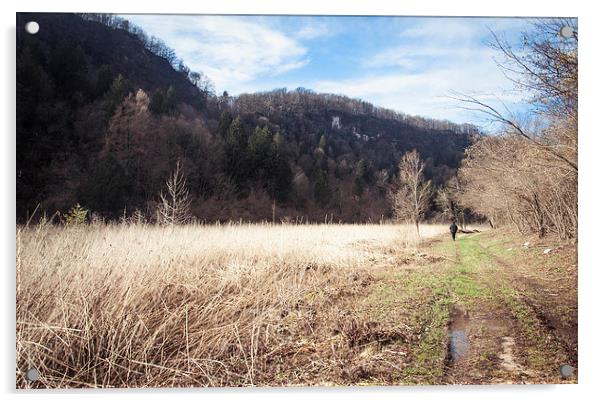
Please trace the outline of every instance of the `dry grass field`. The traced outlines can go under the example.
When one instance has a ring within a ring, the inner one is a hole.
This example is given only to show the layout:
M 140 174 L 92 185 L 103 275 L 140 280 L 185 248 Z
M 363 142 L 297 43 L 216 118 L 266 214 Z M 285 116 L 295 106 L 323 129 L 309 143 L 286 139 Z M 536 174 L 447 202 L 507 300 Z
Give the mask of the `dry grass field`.
M 36 367 L 42 375 L 35 387 L 129 387 L 274 385 L 309 384 L 318 382 L 319 372 L 331 369 L 325 366 L 344 364 L 344 350 L 354 347 L 354 320 L 336 306 L 339 300 L 362 290 L 370 283 L 374 266 L 391 264 L 399 255 L 411 253 L 420 241 L 413 226 L 395 225 L 242 225 L 215 226 L 85 225 L 69 227 L 42 226 L 17 229 L 17 388 L 30 387 L 21 374 L 29 367 Z M 332 356 L 304 369 L 286 364 L 305 350 L 319 348 L 318 339 L 329 339 L 340 334 L 338 353 L 331 341 Z M 428 238 L 446 232 L 446 225 L 421 225 L 421 237 Z

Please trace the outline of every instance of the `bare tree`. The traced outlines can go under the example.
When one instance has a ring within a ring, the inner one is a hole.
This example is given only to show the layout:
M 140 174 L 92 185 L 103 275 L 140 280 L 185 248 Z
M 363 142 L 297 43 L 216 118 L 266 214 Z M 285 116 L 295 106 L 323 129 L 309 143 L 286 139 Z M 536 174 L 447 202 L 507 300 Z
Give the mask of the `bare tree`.
M 578 75 L 578 34 L 575 20 L 569 19 L 538 20 L 531 31 L 523 34 L 522 47 L 517 49 L 504 39 L 493 32 L 490 46 L 503 57 L 497 62 L 507 78 L 515 84 L 516 88 L 526 94 L 537 113 L 561 129 L 554 130 L 556 138 L 551 139 L 549 133 L 532 132 L 510 113 L 504 104 L 505 112 L 470 95 L 454 92 L 451 98 L 460 102 L 461 108 L 480 112 L 494 121 L 501 123 L 505 127 L 508 134 L 516 135 L 525 139 L 542 151 L 564 163 L 571 170 L 578 171 L 577 155 Z M 568 26 L 573 32 L 573 38 L 560 38 L 560 30 Z
M 530 101 L 536 107 L 538 111 L 549 115 L 577 117 L 578 77 L 578 33 L 575 19 L 560 18 L 538 20 L 532 26 L 532 30 L 522 35 L 522 47 L 517 49 L 502 37 L 492 32 L 491 47 L 504 57 L 497 62 L 505 74 L 519 89 L 527 92 L 531 97 Z M 568 38 L 560 35 L 561 29 L 564 33 L 567 27 L 572 33 L 572 37 Z
M 187 181 L 185 176 L 182 172 L 179 160 L 176 165 L 176 168 L 166 182 L 167 192 L 160 191 L 160 204 L 157 213 L 157 218 L 159 223 L 167 225 L 174 225 L 183 224 L 189 222 L 191 218 L 190 213 L 190 207 L 191 201 L 187 186 Z
M 465 207 L 460 203 L 460 198 L 462 191 L 461 185 L 456 175 L 454 176 L 443 186 L 436 189 L 434 196 L 434 201 L 438 208 L 443 211 L 446 218 L 456 220 L 462 229 L 465 229 L 466 220 L 465 217 Z
M 397 185 L 390 194 L 390 198 L 394 213 L 397 219 L 403 220 L 414 223 L 419 234 L 419 222 L 428 208 L 433 190 L 431 182 L 424 179 L 424 163 L 416 149 L 405 154 L 400 161 L 399 166 L 399 175 L 397 181 Z

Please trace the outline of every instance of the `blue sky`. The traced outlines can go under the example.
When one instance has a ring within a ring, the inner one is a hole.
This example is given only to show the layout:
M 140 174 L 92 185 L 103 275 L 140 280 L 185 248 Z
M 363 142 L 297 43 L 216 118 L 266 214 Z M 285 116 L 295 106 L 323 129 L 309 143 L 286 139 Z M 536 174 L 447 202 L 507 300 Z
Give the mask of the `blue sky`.
M 449 99 L 450 91 L 469 93 L 500 108 L 503 102 L 514 114 L 526 110 L 525 94 L 516 91 L 496 64 L 499 55 L 486 44 L 491 38 L 490 29 L 512 42 L 520 40 L 520 32 L 529 28 L 529 20 L 510 18 L 335 17 L 327 16 L 229 16 L 123 15 L 147 32 L 164 40 L 192 70 L 203 71 L 215 84 L 217 94 L 225 90 L 234 95 L 283 87 L 293 89 L 301 86 L 320 92 L 343 94 L 408 114 L 450 120 L 458 123 L 471 122 L 482 125 L 486 123 L 479 115 L 460 109 L 457 102 Z

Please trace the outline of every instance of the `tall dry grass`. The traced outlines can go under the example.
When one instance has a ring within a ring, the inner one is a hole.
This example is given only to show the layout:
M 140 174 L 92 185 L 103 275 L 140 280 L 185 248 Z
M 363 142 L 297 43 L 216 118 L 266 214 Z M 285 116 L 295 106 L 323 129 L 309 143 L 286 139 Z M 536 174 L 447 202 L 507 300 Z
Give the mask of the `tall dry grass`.
M 378 259 L 390 258 L 378 251 L 380 246 L 403 248 L 414 247 L 420 241 L 413 226 L 393 225 L 239 225 L 207 226 L 86 225 L 73 227 L 17 228 L 17 387 L 31 386 L 23 379 L 23 370 L 36 367 L 42 376 L 36 387 L 133 387 L 250 385 L 276 383 L 284 360 L 304 343 L 304 334 L 317 329 L 311 317 L 300 313 L 303 304 L 312 303 L 314 307 L 327 306 L 354 287 L 360 274 L 365 277 Z M 445 225 L 421 225 L 421 237 L 431 237 L 447 230 Z

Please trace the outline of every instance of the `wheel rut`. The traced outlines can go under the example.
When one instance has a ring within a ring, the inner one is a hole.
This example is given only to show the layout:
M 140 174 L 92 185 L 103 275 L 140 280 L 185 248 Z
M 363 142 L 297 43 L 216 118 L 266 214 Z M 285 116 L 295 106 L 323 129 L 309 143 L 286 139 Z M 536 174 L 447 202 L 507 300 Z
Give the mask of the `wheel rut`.
M 537 374 L 526 368 L 520 360 L 521 352 L 516 337 L 520 325 L 514 317 L 509 309 L 497 300 L 480 299 L 466 306 L 456 304 L 450 305 L 448 328 L 448 353 L 446 361 L 445 376 L 446 382 L 451 384 L 506 383 L 529 382 L 529 378 L 533 377 Z M 488 276 L 494 275 L 500 264 L 494 259 L 493 267 L 478 266 L 474 275 L 479 284 L 488 287 L 495 286 L 488 281 Z M 463 264 L 463 256 L 460 247 L 455 246 L 455 260 Z M 491 255 L 480 243 L 475 242 L 479 250 Z

